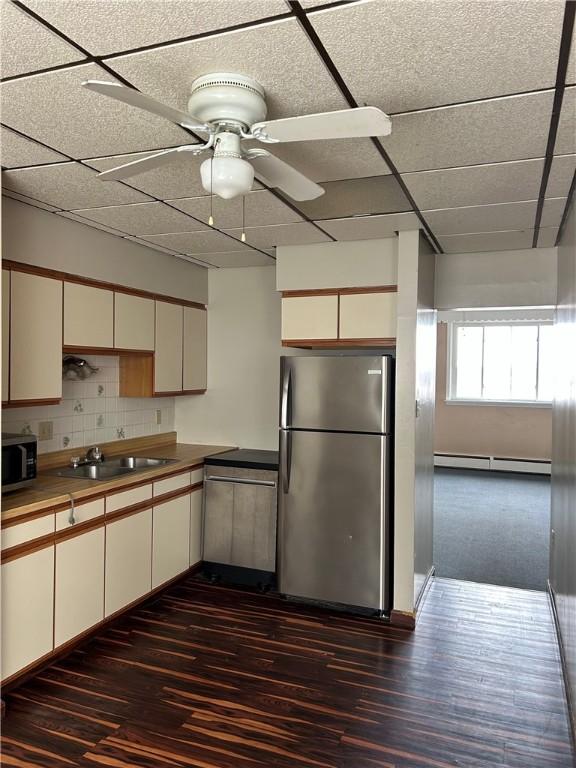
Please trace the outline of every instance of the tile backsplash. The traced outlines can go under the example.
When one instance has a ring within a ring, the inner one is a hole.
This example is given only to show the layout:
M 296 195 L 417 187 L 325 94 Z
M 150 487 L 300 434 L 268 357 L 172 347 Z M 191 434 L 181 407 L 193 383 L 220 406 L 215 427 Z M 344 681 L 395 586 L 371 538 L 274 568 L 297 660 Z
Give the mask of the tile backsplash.
M 82 447 L 125 438 L 131 438 L 172 431 L 174 427 L 174 398 L 167 397 L 153 398 L 119 398 L 119 357 L 84 355 L 85 359 L 100 370 L 84 381 L 63 380 L 63 399 L 59 405 L 25 407 L 2 410 L 2 431 L 39 435 L 41 422 L 52 422 L 52 438 L 38 441 L 39 454 L 74 447 Z

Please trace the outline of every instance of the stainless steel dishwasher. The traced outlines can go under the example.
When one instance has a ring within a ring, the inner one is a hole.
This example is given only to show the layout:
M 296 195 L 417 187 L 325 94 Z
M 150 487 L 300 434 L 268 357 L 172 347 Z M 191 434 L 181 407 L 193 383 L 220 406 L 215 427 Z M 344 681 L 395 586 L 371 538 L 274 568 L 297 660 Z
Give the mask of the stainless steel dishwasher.
M 275 585 L 277 510 L 277 453 L 270 451 L 236 450 L 208 458 L 205 462 L 204 487 L 205 498 L 203 548 L 204 574 L 213 580 L 221 580 L 232 583 L 250 584 L 264 588 Z

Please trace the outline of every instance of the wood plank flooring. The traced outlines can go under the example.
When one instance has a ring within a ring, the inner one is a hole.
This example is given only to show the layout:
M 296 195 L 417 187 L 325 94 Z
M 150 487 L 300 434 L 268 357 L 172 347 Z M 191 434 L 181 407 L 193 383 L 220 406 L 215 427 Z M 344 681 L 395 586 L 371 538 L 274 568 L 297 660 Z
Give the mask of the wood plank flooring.
M 356 619 L 287 603 L 275 597 L 205 585 L 190 577 L 105 630 L 102 634 L 7 696 L 7 713 L 2 725 L 3 765 L 55 767 L 232 768 L 497 768 L 567 768 L 574 765 L 566 716 L 558 653 L 545 594 L 449 580 L 436 580 L 431 587 L 416 632 L 392 629 L 370 619 Z

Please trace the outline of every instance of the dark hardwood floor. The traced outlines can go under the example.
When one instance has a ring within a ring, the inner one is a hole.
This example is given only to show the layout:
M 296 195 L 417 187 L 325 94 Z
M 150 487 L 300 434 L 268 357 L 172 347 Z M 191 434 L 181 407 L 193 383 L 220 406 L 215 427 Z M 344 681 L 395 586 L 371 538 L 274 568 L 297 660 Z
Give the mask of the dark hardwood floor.
M 7 711 L 2 726 L 3 765 L 60 768 L 67 766 L 173 768 L 433 768 L 460 767 L 567 768 L 574 765 L 566 716 L 558 653 L 545 594 L 439 579 L 431 586 L 416 633 L 388 628 L 372 620 L 351 618 L 288 604 L 276 598 L 204 585 L 190 578 L 106 629 L 102 634 L 7 696 Z

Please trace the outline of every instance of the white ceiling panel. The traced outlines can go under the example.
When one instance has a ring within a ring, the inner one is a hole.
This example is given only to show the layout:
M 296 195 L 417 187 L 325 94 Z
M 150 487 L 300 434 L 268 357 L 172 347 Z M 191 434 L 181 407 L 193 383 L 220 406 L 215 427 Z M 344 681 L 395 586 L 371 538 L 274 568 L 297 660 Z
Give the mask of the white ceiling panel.
M 163 244 L 153 243 L 147 240 L 142 239 L 135 236 L 127 236 L 125 239 L 135 242 L 152 249 L 160 252 L 167 253 L 171 255 L 177 255 L 178 251 L 167 247 Z
M 576 87 L 565 89 L 556 142 L 554 150 L 555 154 L 563 154 L 574 153 L 576 150 Z
M 189 97 L 191 83 L 196 77 L 213 72 L 237 72 L 254 78 L 265 88 L 269 119 L 343 108 L 347 105 L 320 58 L 295 19 L 289 19 L 178 44 L 113 59 L 113 68 L 144 92 L 176 107 L 185 108 Z
M 243 0 L 239 3 L 232 0 L 172 0 L 167 4 L 166 0 L 145 0 L 140 11 L 135 13 L 135 0 L 57 0 L 25 0 L 27 5 L 93 54 L 103 55 L 160 43 L 168 40 L 202 34 L 210 31 L 257 20 L 266 17 L 286 13 L 287 7 L 283 0 Z
M 555 198 L 545 200 L 540 225 L 543 228 L 558 228 L 560 224 L 566 205 L 567 198 Z
M 301 217 L 271 193 L 266 190 L 256 190 L 245 196 L 245 225 L 250 227 L 292 223 L 302 221 Z M 226 201 L 214 195 L 212 206 L 214 225 L 219 229 L 228 229 L 242 226 L 242 197 Z M 210 196 L 188 199 L 179 199 L 168 202 L 172 205 L 207 223 L 211 212 Z
M 388 112 L 396 112 L 538 89 L 554 88 L 564 8 L 562 0 L 539 2 L 511 0 L 425 0 L 375 0 L 312 13 L 309 17 L 327 50 L 358 102 L 378 106 Z
M 534 225 L 537 204 L 537 200 L 526 202 L 517 202 L 439 210 L 423 211 L 423 215 L 437 237 L 447 235 L 528 229 Z
M 199 254 L 238 251 L 245 252 L 249 250 L 247 246 L 241 242 L 214 230 L 208 231 L 154 235 L 150 235 L 145 238 L 146 242 L 169 248 L 178 253 L 194 255 L 200 258 Z
M 82 158 L 191 143 L 193 139 L 180 128 L 163 119 L 144 111 L 82 88 L 81 82 L 88 79 L 114 81 L 110 75 L 94 63 L 6 82 L 0 85 L 2 123 L 73 157 Z
M 542 228 L 539 230 L 538 247 L 554 247 L 556 244 L 556 240 L 558 233 L 559 227 L 550 227 L 548 228 Z
M 542 93 L 498 99 L 461 106 L 411 113 L 394 117 L 392 123 L 392 135 L 381 141 L 400 172 L 452 167 L 543 157 L 545 153 L 553 100 L 553 91 Z M 557 153 L 567 154 L 574 150 L 557 150 Z
M 307 222 L 300 223 L 252 228 L 245 228 L 247 243 L 264 250 L 281 245 L 296 245 L 329 241 L 330 237 L 324 234 L 312 224 Z M 239 239 L 241 235 L 241 229 L 227 230 L 230 235 Z
M 0 60 L 0 76 L 5 78 L 58 65 L 71 63 L 86 58 L 79 51 L 10 2 L 4 0 L 0 4 L 0 45 L 2 53 Z
M 313 200 L 299 202 L 298 206 L 310 219 L 317 220 L 331 218 L 346 218 L 359 214 L 376 214 L 405 212 L 412 209 L 396 178 L 390 175 L 365 178 L 328 182 L 322 185 L 325 190 L 325 194 Z
M 338 219 L 321 220 L 317 222 L 323 229 L 339 241 L 373 239 L 391 237 L 398 231 L 419 229 L 421 225 L 417 216 L 413 213 L 392 214 Z
M 123 237 L 125 233 L 120 230 L 105 225 L 88 219 L 80 214 L 67 211 L 59 211 L 58 215 L 89 227 L 107 232 L 116 236 Z
M 36 165 L 46 163 L 54 163 L 67 159 L 63 155 L 46 148 L 35 142 L 27 139 L 1 126 L 0 143 L 0 159 L 3 167 L 8 168 Z
M 68 162 L 63 164 L 48 165 L 5 171 L 2 176 L 4 186 L 16 192 L 33 197 L 60 208 L 68 210 L 101 206 L 113 204 L 124 204 L 148 201 L 147 196 L 138 191 L 129 188 L 117 182 L 101 182 L 93 171 L 78 163 Z
M 73 212 L 83 217 L 132 235 L 143 236 L 150 234 L 199 231 L 208 229 L 207 226 L 161 203 L 154 202 L 129 205 L 114 206 L 76 210 Z
M 2 195 L 39 208 L 50 211 L 54 211 L 58 210 L 57 208 L 48 204 L 25 195 L 20 194 L 12 191 L 4 187 L 2 190 Z
M 404 174 L 403 178 L 415 200 L 421 210 L 508 202 L 538 199 L 544 163 L 543 158 L 523 161 L 498 163 L 442 170 L 427 171 Z M 546 195 L 550 197 L 561 197 L 567 194 L 576 165 L 576 155 L 555 156 L 552 165 Z
M 247 252 L 234 252 L 203 254 L 198 257 L 215 267 L 226 268 L 233 268 L 263 266 L 273 266 L 275 262 L 273 259 L 252 249 Z
M 439 237 L 440 244 L 446 253 L 458 253 L 526 249 L 531 248 L 534 229 L 525 229 L 527 230 L 491 232 L 472 234 L 464 234 Z

